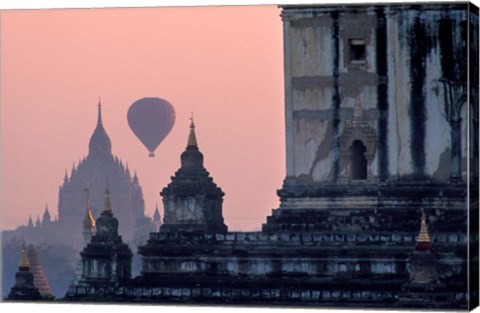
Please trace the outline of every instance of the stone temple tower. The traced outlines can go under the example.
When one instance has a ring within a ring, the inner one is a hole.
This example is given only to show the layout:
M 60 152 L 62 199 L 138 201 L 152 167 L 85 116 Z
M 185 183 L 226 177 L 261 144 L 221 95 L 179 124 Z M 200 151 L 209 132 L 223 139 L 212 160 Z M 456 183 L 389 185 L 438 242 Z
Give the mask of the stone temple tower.
M 478 158 L 478 87 L 467 92 L 467 54 L 471 52 L 473 61 L 478 54 L 478 34 L 473 33 L 478 20 L 475 14 L 467 15 L 469 11 L 467 2 L 455 5 L 422 6 L 400 5 L 379 7 L 351 6 L 285 7 L 282 14 L 284 28 L 287 182 L 294 184 L 309 184 L 328 183 L 347 184 L 360 181 L 365 182 L 385 181 L 409 177 L 418 180 L 430 178 L 440 181 L 467 179 L 467 159 Z M 472 86 L 478 86 L 478 70 L 471 68 Z M 470 152 L 466 141 L 468 129 L 472 130 Z
M 466 290 L 466 282 L 478 285 L 478 275 L 469 275 L 465 259 L 467 250 L 478 260 L 478 237 L 468 235 L 478 231 L 478 122 L 479 118 L 478 75 L 478 9 L 465 2 L 445 4 L 333 5 L 283 7 L 285 95 L 286 157 L 286 178 L 279 192 L 280 205 L 268 218 L 262 229 L 265 233 L 288 232 L 319 232 L 414 233 L 418 231 L 418 213 L 423 207 L 430 218 L 429 229 L 435 236 L 435 249 L 439 257 L 439 264 L 448 264 L 452 272 L 438 271 L 438 278 L 445 282 L 464 282 L 458 290 Z M 403 271 L 402 262 L 396 262 L 396 269 Z
M 466 232 L 467 185 L 478 175 L 478 136 L 478 65 L 467 67 L 467 54 L 474 60 L 478 60 L 478 12 L 471 15 L 467 3 L 446 5 L 399 5 L 377 6 L 360 5 L 314 6 L 285 6 L 282 12 L 284 32 L 286 151 L 286 176 L 283 187 L 278 193 L 282 202 L 264 227 L 266 231 L 289 228 L 289 222 L 305 229 L 365 229 L 378 228 L 414 231 L 416 224 L 414 212 L 436 210 L 432 228 L 443 227 L 452 231 Z M 407 215 L 406 219 L 389 216 L 403 213 Z M 467 74 L 470 70 L 471 81 L 468 89 Z M 311 213 L 310 218 L 304 218 L 307 211 Z
M 41 299 L 41 295 L 38 289 L 34 285 L 34 278 L 33 273 L 30 272 L 30 264 L 25 246 L 23 243 L 22 247 L 20 260 L 18 269 L 19 269 L 15 276 L 15 285 L 11 289 L 10 293 L 6 299 L 8 301 L 33 301 Z
M 188 141 L 186 149 L 181 156 L 181 167 L 172 178 L 172 182 L 160 193 L 163 198 L 164 210 L 164 222 L 160 228 L 160 232 L 193 232 L 216 233 L 223 233 L 227 232 L 227 227 L 224 223 L 222 212 L 222 205 L 224 193 L 213 181 L 208 172 L 203 165 L 203 155 L 199 150 L 196 137 L 194 123 L 192 119 Z
M 81 278 L 70 286 L 66 296 L 67 300 L 89 293 L 88 289 L 97 290 L 96 288 L 108 288 L 121 286 L 128 282 L 131 278 L 132 253 L 128 245 L 123 242 L 122 237 L 118 234 L 119 222 L 114 216 L 110 200 L 110 193 L 108 187 L 105 193 L 104 208 L 96 222 L 96 233 L 80 254 L 82 258 L 82 273 Z

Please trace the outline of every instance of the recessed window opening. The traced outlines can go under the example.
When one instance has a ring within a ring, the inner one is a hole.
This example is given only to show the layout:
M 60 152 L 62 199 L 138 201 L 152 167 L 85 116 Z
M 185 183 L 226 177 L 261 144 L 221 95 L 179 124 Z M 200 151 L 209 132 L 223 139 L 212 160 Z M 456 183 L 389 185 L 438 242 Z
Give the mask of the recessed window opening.
M 355 140 L 350 148 L 351 156 L 351 179 L 358 180 L 365 180 L 367 177 L 367 160 L 365 154 L 366 150 L 365 146 L 361 140 Z
M 366 58 L 366 51 L 365 40 L 363 39 L 351 39 L 349 40 L 350 52 L 350 61 L 353 63 L 364 63 Z

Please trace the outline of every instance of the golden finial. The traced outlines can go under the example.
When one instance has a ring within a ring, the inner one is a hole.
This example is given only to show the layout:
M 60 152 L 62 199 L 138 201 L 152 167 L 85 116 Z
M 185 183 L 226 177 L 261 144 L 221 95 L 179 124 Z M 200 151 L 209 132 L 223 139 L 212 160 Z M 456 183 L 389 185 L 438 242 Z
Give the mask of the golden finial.
M 19 266 L 19 270 L 24 271 L 28 271 L 30 267 L 30 265 L 29 261 L 25 247 L 25 243 L 23 243 L 22 246 L 20 261 Z
M 86 229 L 93 229 L 95 226 L 95 221 L 93 218 L 92 213 L 90 207 L 88 205 L 86 215 L 83 221 L 83 227 Z
M 191 122 L 190 127 L 190 132 L 189 134 L 187 147 L 197 147 L 197 143 L 195 131 L 195 126 L 193 118 L 193 112 L 190 118 Z
M 422 207 L 421 224 L 420 231 L 418 236 L 417 237 L 416 242 L 416 246 L 418 250 L 429 250 L 431 247 L 431 242 L 426 221 L 426 215 L 424 210 Z
M 93 218 L 91 210 L 91 204 L 89 196 L 89 183 L 86 183 L 86 185 L 84 189 L 84 192 L 86 192 L 86 198 L 87 208 L 86 215 L 83 221 L 83 227 L 90 230 L 94 228 L 95 226 L 95 221 Z

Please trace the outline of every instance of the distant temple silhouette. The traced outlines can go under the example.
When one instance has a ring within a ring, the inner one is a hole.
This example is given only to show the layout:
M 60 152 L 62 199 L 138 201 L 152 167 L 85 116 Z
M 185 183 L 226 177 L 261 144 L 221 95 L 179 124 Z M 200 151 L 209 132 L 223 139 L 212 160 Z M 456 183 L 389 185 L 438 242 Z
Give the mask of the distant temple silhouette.
M 155 225 L 151 218 L 145 216 L 143 194 L 136 171 L 132 177 L 128 165 L 124 165 L 123 161 L 112 154 L 112 144 L 102 122 L 102 107 L 99 101 L 98 109 L 97 125 L 90 139 L 88 155 L 76 165 L 74 165 L 69 176 L 66 170 L 63 182 L 59 188 L 58 219 L 52 221 L 50 212 L 47 205 L 41 221 L 39 216 L 34 224 L 30 215 L 26 227 L 21 227 L 14 233 L 19 234 L 20 228 L 24 231 L 26 238 L 35 243 L 65 244 L 74 247 L 78 250 L 83 247 L 82 227 L 85 216 L 85 198 L 88 193 L 91 213 L 94 217 L 99 215 L 103 206 L 103 195 L 102 190 L 108 182 L 113 201 L 112 205 L 115 209 L 115 215 L 123 226 L 118 230 L 127 242 L 138 244 L 142 242 L 148 237 L 148 233 L 155 230 Z M 9 232 L 4 232 L 9 236 Z
M 98 108 L 98 119 L 96 128 L 89 142 L 89 154 L 78 165 L 73 167 L 69 178 L 66 174 L 59 192 L 58 217 L 59 223 L 74 227 L 80 232 L 85 213 L 85 189 L 88 189 L 91 205 L 92 216 L 98 216 L 102 209 L 103 195 L 102 190 L 108 181 L 113 200 L 112 206 L 116 208 L 115 214 L 123 226 L 119 231 L 127 242 L 135 242 L 145 237 L 145 231 L 153 228 L 153 224 L 144 214 L 144 203 L 142 190 L 136 173 L 132 177 L 128 166 L 124 166 L 123 162 L 112 155 L 111 141 L 103 126 L 100 102 Z M 77 237 L 75 242 L 82 242 L 81 237 Z

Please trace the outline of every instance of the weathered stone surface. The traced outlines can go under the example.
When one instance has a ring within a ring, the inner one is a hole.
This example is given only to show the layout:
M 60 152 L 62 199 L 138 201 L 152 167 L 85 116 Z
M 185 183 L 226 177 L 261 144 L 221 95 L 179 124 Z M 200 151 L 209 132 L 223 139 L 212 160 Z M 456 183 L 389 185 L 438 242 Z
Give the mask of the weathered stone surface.
M 341 114 L 357 100 L 364 112 L 379 108 L 387 119 L 385 123 L 377 116 L 378 122 L 371 125 L 382 149 L 370 158 L 376 162 L 368 166 L 374 177 L 401 176 L 410 175 L 431 176 L 441 167 L 466 180 L 466 166 L 456 170 L 456 161 L 440 164 L 440 154 L 454 144 L 458 155 L 466 156 L 468 152 L 465 143 L 466 136 L 458 136 L 453 142 L 450 138 L 451 128 L 449 121 L 452 110 L 448 110 L 448 90 L 443 90 L 441 82 L 446 78 L 459 80 L 461 85 L 466 86 L 466 51 L 463 43 L 467 41 L 463 26 L 467 17 L 467 5 L 429 5 L 346 6 L 285 7 L 282 14 L 284 25 L 286 86 L 291 89 L 286 95 L 286 108 L 294 114 L 286 114 L 287 132 L 287 176 L 300 177 L 307 174 L 314 161 L 311 157 L 326 134 L 323 124 L 312 121 L 344 119 L 349 115 Z M 453 100 L 458 108 L 458 119 L 463 126 L 458 126 L 458 133 L 466 134 L 468 127 L 463 89 Z M 352 59 L 353 42 L 363 42 L 365 55 L 360 60 Z M 322 168 L 334 168 L 339 159 L 332 157 L 318 160 L 316 165 Z M 324 172 L 320 175 L 309 177 L 316 182 L 332 181 L 336 179 L 335 173 Z M 339 124 L 330 133 L 337 138 L 346 130 Z M 346 144 L 333 140 L 333 151 L 336 144 Z M 437 179 L 445 180 L 445 176 L 437 175 Z M 452 63 L 459 64 L 454 69 Z

